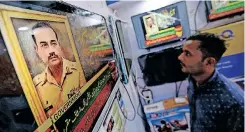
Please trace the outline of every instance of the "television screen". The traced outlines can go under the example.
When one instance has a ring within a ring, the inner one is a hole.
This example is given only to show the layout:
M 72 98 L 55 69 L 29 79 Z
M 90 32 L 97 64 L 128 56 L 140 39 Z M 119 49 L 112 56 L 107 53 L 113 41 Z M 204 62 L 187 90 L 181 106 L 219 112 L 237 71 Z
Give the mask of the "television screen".
M 147 86 L 154 86 L 166 83 L 170 83 L 180 81 L 182 81 L 186 79 L 188 75 L 182 72 L 181 69 L 180 61 L 178 60 L 178 56 L 182 53 L 182 49 L 180 47 L 178 48 L 169 48 L 158 52 L 154 52 L 149 54 L 141 55 L 142 56 L 138 57 L 138 61 L 143 74 L 143 78 Z
M 225 0 L 222 1 L 218 0 L 212 0 L 207 2 L 208 4 L 207 3 L 208 7 L 207 5 L 209 12 L 209 17 L 208 15 L 209 20 L 213 20 L 221 18 L 232 15 L 239 13 L 243 13 L 244 11 L 244 1 Z
M 155 46 L 163 44 L 177 40 L 187 37 L 190 33 L 189 32 L 189 27 L 187 15 L 185 2 L 181 2 L 165 7 L 152 11 L 137 15 L 132 17 L 132 20 L 136 34 L 136 35 L 139 45 L 140 48 L 146 48 Z

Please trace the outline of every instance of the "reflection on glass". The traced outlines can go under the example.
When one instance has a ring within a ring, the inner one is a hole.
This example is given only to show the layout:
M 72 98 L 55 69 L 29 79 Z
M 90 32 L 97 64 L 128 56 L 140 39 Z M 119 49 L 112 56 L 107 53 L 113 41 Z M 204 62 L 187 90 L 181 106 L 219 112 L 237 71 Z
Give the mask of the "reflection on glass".
M 14 68 L 8 53 L 1 33 L 0 34 L 0 86 L 0 131 L 33 131 L 36 126 L 34 125 L 35 123 L 32 113 L 23 94 L 22 88 L 20 84 Z
M 102 17 L 98 15 L 95 14 L 90 16 L 85 17 L 76 15 L 72 14 L 74 15 L 68 15 L 68 19 L 69 19 L 72 31 L 76 46 L 82 66 L 84 71 L 85 77 L 87 81 L 93 77 L 108 61 L 112 59 L 113 56 L 112 51 L 111 44 L 108 32 L 106 29 L 106 24 Z
M 22 93 L 22 90 L 20 84 L 16 75 L 15 70 L 13 66 L 9 56 L 3 40 L 2 35 L 0 35 L 0 72 L 1 70 L 0 75 L 0 95 L 6 96 L 13 95 L 18 95 Z

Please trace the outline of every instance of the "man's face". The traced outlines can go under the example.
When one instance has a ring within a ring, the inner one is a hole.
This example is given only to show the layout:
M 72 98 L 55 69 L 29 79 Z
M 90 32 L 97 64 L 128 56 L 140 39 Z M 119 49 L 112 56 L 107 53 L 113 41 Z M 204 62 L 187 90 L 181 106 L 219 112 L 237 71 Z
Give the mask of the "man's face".
M 59 43 L 53 30 L 49 28 L 43 27 L 45 28 L 38 28 L 33 31 L 34 37 L 35 35 L 36 43 L 36 48 L 35 48 L 37 53 L 44 63 L 50 67 L 55 66 L 61 63 L 63 54 L 62 53 Z
M 185 73 L 188 73 L 194 75 L 199 75 L 203 73 L 205 68 L 205 65 L 203 61 L 202 60 L 202 53 L 200 49 L 199 50 L 200 42 L 201 41 L 193 40 L 189 40 L 184 44 L 183 48 L 183 52 L 178 58 L 181 62 L 182 67 L 182 71 Z
M 148 27 L 152 27 L 153 23 L 152 18 L 148 18 L 147 21 L 147 23 Z

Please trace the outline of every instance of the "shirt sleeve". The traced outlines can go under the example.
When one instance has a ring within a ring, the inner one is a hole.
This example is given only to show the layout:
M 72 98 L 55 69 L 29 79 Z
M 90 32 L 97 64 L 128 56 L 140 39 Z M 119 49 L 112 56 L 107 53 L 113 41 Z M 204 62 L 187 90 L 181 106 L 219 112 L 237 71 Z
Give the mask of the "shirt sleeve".
M 228 121 L 228 131 L 231 132 L 243 132 L 244 130 L 244 108 L 243 104 L 241 105 L 237 104 L 232 106 L 231 107 L 229 112 Z

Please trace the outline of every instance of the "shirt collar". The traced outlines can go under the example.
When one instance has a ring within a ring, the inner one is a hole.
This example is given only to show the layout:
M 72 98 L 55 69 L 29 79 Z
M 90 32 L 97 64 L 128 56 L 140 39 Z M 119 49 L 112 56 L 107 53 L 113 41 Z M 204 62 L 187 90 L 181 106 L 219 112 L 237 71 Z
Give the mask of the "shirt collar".
M 217 75 L 218 75 L 218 71 L 215 69 L 213 74 L 212 75 L 207 81 L 207 83 L 208 83 L 214 80 Z
M 202 87 L 212 84 L 212 82 L 216 80 L 216 79 L 219 74 L 219 73 L 215 68 L 214 72 L 211 77 L 210 77 L 206 80 L 205 80 L 203 84 L 199 86 L 199 88 Z M 196 86 L 196 82 L 189 74 L 189 81 L 193 84 L 191 85 Z

